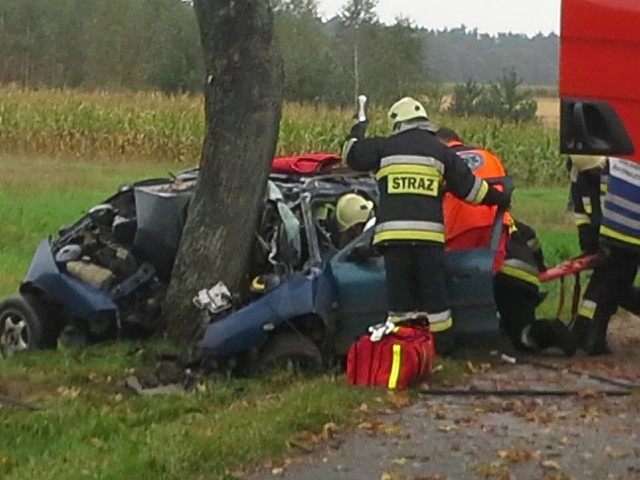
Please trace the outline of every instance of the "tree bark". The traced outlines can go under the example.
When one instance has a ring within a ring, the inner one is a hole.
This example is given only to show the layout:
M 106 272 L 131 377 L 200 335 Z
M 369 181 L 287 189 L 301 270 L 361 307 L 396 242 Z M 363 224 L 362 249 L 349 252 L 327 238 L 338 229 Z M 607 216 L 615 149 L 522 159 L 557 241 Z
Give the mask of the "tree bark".
M 282 107 L 282 62 L 275 48 L 272 10 L 268 0 L 195 0 L 194 5 L 199 25 L 207 79 L 205 87 L 205 109 L 206 131 L 200 165 L 200 175 L 191 204 L 163 309 L 162 317 L 169 338 L 192 342 L 200 332 L 200 314 L 192 304 L 192 299 L 202 288 L 210 288 L 221 280 L 235 293 L 248 286 L 247 267 L 264 198 L 270 167 L 275 153 Z

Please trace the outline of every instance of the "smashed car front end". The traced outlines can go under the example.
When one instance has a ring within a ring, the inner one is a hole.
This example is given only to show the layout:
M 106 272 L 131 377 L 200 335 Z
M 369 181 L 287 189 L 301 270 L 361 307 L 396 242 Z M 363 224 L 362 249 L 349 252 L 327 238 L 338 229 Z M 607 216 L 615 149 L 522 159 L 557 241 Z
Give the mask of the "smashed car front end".
M 335 302 L 335 289 L 329 273 L 326 269 L 312 269 L 308 274 L 296 273 L 277 287 L 241 309 L 232 313 L 223 319 L 209 324 L 199 345 L 204 357 L 220 360 L 225 360 L 260 347 L 272 333 L 284 327 L 296 329 L 296 320 L 315 316 L 327 334 L 333 331 L 334 320 L 332 314 L 332 309 Z

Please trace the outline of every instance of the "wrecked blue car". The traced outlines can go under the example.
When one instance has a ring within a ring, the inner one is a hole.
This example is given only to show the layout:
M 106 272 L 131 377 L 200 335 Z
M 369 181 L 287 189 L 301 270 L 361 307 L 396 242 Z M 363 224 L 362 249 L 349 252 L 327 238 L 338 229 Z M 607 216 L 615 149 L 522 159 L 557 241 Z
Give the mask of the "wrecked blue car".
M 17 295 L 0 302 L 0 356 L 9 356 L 23 350 L 55 347 L 60 338 L 74 345 L 83 345 L 124 336 L 148 335 L 156 328 L 166 284 L 171 270 L 196 176 L 192 171 L 171 179 L 152 179 L 123 187 L 114 195 L 92 209 L 75 223 L 60 230 L 56 237 L 43 240 L 38 247 Z
M 56 237 L 44 239 L 38 247 L 17 295 L 0 301 L 0 356 L 9 356 L 21 351 L 36 348 L 53 348 L 59 343 L 70 346 L 81 346 L 117 338 L 148 335 L 157 329 L 161 305 L 169 279 L 198 173 L 197 169 L 191 169 L 171 178 L 145 180 L 122 188 L 114 195 L 92 209 L 75 223 L 60 230 Z M 305 229 L 298 218 L 301 204 L 308 199 L 320 205 L 334 203 L 341 194 L 358 191 L 374 200 L 377 194 L 374 180 L 366 176 L 345 174 L 310 177 L 272 174 L 269 184 L 269 196 L 265 201 L 264 213 L 257 233 L 250 274 L 288 278 L 308 263 Z M 241 298 L 241 304 L 247 304 L 253 297 Z
M 302 269 L 275 283 L 254 301 L 240 309 L 210 322 L 199 345 L 202 359 L 217 368 L 231 361 L 233 366 L 246 364 L 262 366 L 292 360 L 310 367 L 318 368 L 346 355 L 351 344 L 367 331 L 369 326 L 385 322 L 387 314 L 384 265 L 382 257 L 371 248 L 373 228 L 366 229 L 361 236 L 339 251 L 333 251 L 330 243 L 326 241 L 326 232 L 313 216 L 318 200 L 308 196 L 302 196 L 298 210 L 304 226 L 307 260 Z M 494 301 L 492 267 L 502 230 L 503 212 L 499 212 L 495 221 L 491 248 L 446 253 L 447 283 L 455 322 L 452 332 L 454 340 L 484 345 L 501 340 L 499 322 Z

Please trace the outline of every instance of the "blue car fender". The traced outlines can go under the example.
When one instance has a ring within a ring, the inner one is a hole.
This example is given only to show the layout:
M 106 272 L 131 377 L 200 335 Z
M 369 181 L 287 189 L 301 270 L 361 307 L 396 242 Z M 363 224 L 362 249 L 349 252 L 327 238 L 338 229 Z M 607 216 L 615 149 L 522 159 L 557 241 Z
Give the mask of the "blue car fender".
M 50 298 L 59 304 L 68 315 L 80 318 L 89 318 L 99 312 L 110 311 L 116 311 L 117 307 L 108 294 L 72 277 L 61 271 L 55 260 L 50 239 L 40 242 L 27 273 L 21 285 L 20 292 L 24 293 L 35 288 L 45 293 Z
M 323 268 L 322 270 L 315 270 L 308 274 L 297 274 L 260 298 L 223 319 L 209 324 L 199 345 L 208 355 L 218 359 L 227 358 L 250 350 L 263 344 L 267 339 L 270 332 L 298 317 L 311 314 L 319 316 L 329 327 L 332 323 L 331 312 L 336 298 L 334 285 L 330 276 L 330 269 Z

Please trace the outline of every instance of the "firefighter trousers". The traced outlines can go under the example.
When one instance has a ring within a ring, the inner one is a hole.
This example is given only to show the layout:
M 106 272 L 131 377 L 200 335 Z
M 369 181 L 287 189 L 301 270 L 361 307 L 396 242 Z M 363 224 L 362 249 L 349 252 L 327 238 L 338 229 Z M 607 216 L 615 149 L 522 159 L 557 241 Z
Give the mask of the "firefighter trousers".
M 501 319 L 501 326 L 512 344 L 516 350 L 534 352 L 553 347 L 560 348 L 566 355 L 571 356 L 575 354 L 577 347 L 577 340 L 564 323 L 557 319 L 537 319 L 535 312 L 539 302 L 538 289 L 534 287 L 525 287 L 514 282 L 512 278 L 499 273 L 496 277 L 494 286 L 496 303 Z
M 452 327 L 452 319 L 448 299 L 445 280 L 444 259 L 444 250 L 441 245 L 419 244 L 414 243 L 385 245 L 382 249 L 385 262 L 387 293 L 389 316 L 392 321 L 401 321 L 413 318 L 417 316 L 426 316 L 433 331 L 437 333 L 447 330 Z
M 617 311 L 620 305 L 632 311 L 640 310 L 638 291 L 633 285 L 640 262 L 640 252 L 611 246 L 606 260 L 594 271 L 586 290 L 573 328 L 585 350 L 592 354 L 608 353 L 606 341 L 608 326 L 611 318 Z

